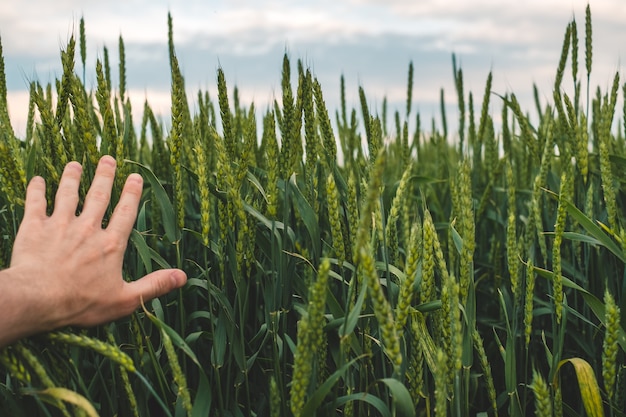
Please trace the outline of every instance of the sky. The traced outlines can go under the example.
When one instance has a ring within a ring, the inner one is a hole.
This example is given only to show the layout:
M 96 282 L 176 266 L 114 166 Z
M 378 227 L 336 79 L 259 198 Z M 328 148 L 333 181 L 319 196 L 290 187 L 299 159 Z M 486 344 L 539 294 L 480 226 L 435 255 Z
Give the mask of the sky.
M 113 83 L 117 86 L 118 38 L 123 35 L 126 51 L 127 85 L 135 113 L 139 114 L 146 99 L 166 123 L 169 117 L 170 78 L 167 47 L 167 13 L 172 13 L 176 51 L 191 101 L 199 89 L 206 90 L 216 98 L 217 68 L 222 66 L 230 90 L 237 85 L 243 103 L 264 110 L 280 94 L 282 59 L 285 52 L 291 57 L 293 74 L 300 58 L 320 81 L 331 115 L 339 105 L 341 74 L 345 76 L 348 107 L 359 108 L 358 87 L 364 87 L 372 111 L 380 111 L 383 99 L 387 98 L 391 110 L 397 109 L 404 114 L 409 62 L 414 63 L 413 109 L 419 111 L 423 121 L 438 116 L 440 88 L 444 89 L 450 125 L 457 105 L 452 72 L 452 54 L 456 55 L 457 65 L 463 70 L 465 94 L 472 90 L 476 103 L 480 103 L 488 73 L 493 71 L 493 92 L 500 94 L 515 92 L 525 109 L 533 111 L 532 85 L 537 84 L 544 100 L 549 100 L 567 23 L 575 17 L 579 35 L 579 77 L 586 79 L 584 60 L 584 27 L 586 0 L 290 0 L 186 0 L 107 0 L 3 0 L 0 6 L 0 34 L 4 56 L 10 114 L 17 135 L 23 134 L 28 105 L 28 87 L 31 80 L 47 83 L 62 75 L 59 52 L 73 33 L 77 34 L 81 16 L 85 18 L 87 46 L 86 85 L 95 87 L 95 61 L 103 58 L 103 47 L 108 47 L 112 68 Z M 626 3 L 622 0 L 592 0 L 593 42 L 592 92 L 599 85 L 604 92 L 608 89 L 626 54 Z M 492 97 L 492 112 L 496 118 L 502 104 Z M 573 84 L 569 66 L 563 84 Z M 82 66 L 77 54 L 76 71 L 82 75 Z

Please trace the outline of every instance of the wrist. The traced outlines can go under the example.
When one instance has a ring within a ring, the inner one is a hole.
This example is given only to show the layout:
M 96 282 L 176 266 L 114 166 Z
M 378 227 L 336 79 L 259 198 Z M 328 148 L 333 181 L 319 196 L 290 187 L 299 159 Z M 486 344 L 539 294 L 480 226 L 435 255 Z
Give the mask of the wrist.
M 46 287 L 46 280 L 42 280 L 39 275 L 20 267 L 12 267 L 5 270 L 0 271 L 0 303 L 6 312 L 0 330 L 0 346 L 12 343 L 24 337 L 43 332 L 50 331 L 63 325 L 62 312 L 59 308 L 59 303 L 54 301 L 58 289 Z

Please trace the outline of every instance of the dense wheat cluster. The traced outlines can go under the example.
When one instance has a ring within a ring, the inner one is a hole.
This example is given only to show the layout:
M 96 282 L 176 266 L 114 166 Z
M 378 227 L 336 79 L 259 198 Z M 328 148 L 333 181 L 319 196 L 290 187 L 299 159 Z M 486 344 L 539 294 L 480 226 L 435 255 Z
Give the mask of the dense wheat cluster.
M 124 44 L 120 37 L 119 86 L 112 85 L 108 50 L 96 64 L 96 91 L 84 87 L 85 37 L 82 19 L 77 44 L 73 37 L 61 53 L 64 74 L 53 84 L 31 83 L 29 117 L 25 137 L 15 137 L 8 115 L 3 61 L 0 70 L 0 267 L 8 267 L 12 243 L 22 216 L 26 182 L 36 174 L 47 178 L 50 208 L 63 165 L 74 159 L 84 164 L 83 198 L 100 155 L 112 154 L 119 164 L 113 204 L 128 173 L 140 172 L 146 180 L 139 214 L 124 262 L 124 277 L 130 281 L 160 267 L 184 268 L 189 278 L 185 289 L 153 301 L 126 319 L 88 330 L 69 328 L 28 338 L 0 351 L 0 414 L 15 416 L 369 416 L 626 416 L 626 336 L 624 332 L 625 269 L 626 113 L 619 73 L 608 92 L 588 86 L 592 65 L 591 11 L 587 7 L 584 29 L 585 66 L 579 73 L 577 24 L 573 19 L 567 27 L 549 104 L 536 100 L 536 110 L 523 110 L 514 93 L 493 93 L 491 72 L 480 96 L 464 90 L 462 69 L 453 64 L 459 114 L 458 131 L 450 132 L 444 111 L 427 129 L 412 108 L 413 64 L 409 64 L 406 108 L 387 121 L 387 103 L 374 110 L 360 87 L 360 109 L 346 108 L 343 75 L 340 91 L 324 91 L 309 68 L 285 56 L 282 65 L 282 95 L 267 112 L 241 105 L 236 87 L 229 90 L 222 70 L 217 70 L 218 97 L 201 91 L 190 101 L 176 55 L 170 18 L 171 126 L 168 130 L 146 101 L 142 120 L 135 120 L 126 90 Z M 323 99 L 331 95 L 341 96 L 341 109 L 329 112 Z M 297 84 L 291 85 L 291 71 L 297 71 Z

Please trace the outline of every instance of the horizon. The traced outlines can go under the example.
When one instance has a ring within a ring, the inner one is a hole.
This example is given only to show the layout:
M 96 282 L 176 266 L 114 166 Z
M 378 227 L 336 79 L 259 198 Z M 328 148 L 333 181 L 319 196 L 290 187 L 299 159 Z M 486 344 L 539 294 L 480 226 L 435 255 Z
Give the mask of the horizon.
M 414 66 L 412 113 L 419 112 L 424 126 L 440 114 L 439 91 L 444 88 L 448 125 L 456 126 L 457 97 L 452 74 L 452 55 L 456 55 L 457 67 L 463 70 L 465 100 L 472 91 L 475 109 L 480 106 L 488 72 L 493 71 L 493 92 L 500 94 L 515 92 L 525 111 L 534 112 L 533 84 L 537 85 L 543 101 L 552 101 L 551 92 L 567 23 L 574 17 L 577 23 L 579 42 L 579 78 L 583 84 L 583 101 L 585 97 L 585 2 L 559 0 L 548 5 L 536 0 L 521 4 L 511 1 L 498 2 L 485 0 L 469 3 L 440 0 L 429 0 L 415 4 L 406 0 L 323 0 L 309 7 L 305 1 L 218 1 L 207 4 L 199 0 L 163 2 L 137 1 L 80 4 L 79 0 L 66 0 L 52 4 L 38 0 L 29 0 L 34 11 L 27 21 L 18 17 L 24 6 L 11 3 L 0 6 L 0 25 L 11 120 L 18 137 L 25 132 L 29 81 L 51 82 L 62 73 L 59 53 L 72 35 L 78 37 L 79 18 L 84 17 L 87 47 L 86 84 L 88 89 L 95 87 L 95 59 L 102 59 L 104 46 L 108 47 L 113 86 L 118 86 L 118 36 L 122 36 L 125 44 L 127 88 L 135 113 L 140 115 L 145 98 L 167 126 L 170 115 L 170 73 L 167 46 L 167 14 L 172 13 L 174 43 L 193 111 L 198 89 L 207 90 L 213 99 L 217 97 L 216 70 L 223 67 L 230 95 L 236 84 L 243 105 L 247 107 L 254 101 L 256 109 L 263 111 L 275 98 L 280 99 L 282 58 L 287 51 L 292 64 L 292 79 L 295 86 L 296 63 L 300 58 L 321 83 L 331 118 L 339 107 L 341 75 L 345 77 L 347 106 L 359 109 L 358 88 L 363 86 L 372 113 L 379 111 L 386 96 L 389 116 L 397 109 L 403 116 L 406 105 L 408 67 L 411 61 Z M 626 20 L 626 6 L 615 0 L 605 0 L 592 4 L 593 42 L 592 92 L 598 85 L 604 92 L 610 88 L 615 72 L 621 70 L 626 34 L 620 23 Z M 573 85 L 569 64 L 563 83 L 566 89 Z M 492 99 L 491 109 L 494 119 L 498 117 L 501 105 Z M 75 72 L 82 76 L 82 66 L 77 45 Z

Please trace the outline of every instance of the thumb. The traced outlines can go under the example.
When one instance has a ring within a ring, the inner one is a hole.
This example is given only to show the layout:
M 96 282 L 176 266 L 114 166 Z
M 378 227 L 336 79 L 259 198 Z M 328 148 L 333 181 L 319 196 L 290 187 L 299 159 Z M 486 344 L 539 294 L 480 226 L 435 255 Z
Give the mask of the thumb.
M 128 293 L 135 301 L 138 306 L 142 301 L 146 302 L 154 298 L 164 295 L 173 290 L 181 287 L 185 284 L 187 279 L 186 275 L 182 270 L 176 269 L 166 269 L 153 272 L 135 281 L 128 283 Z

